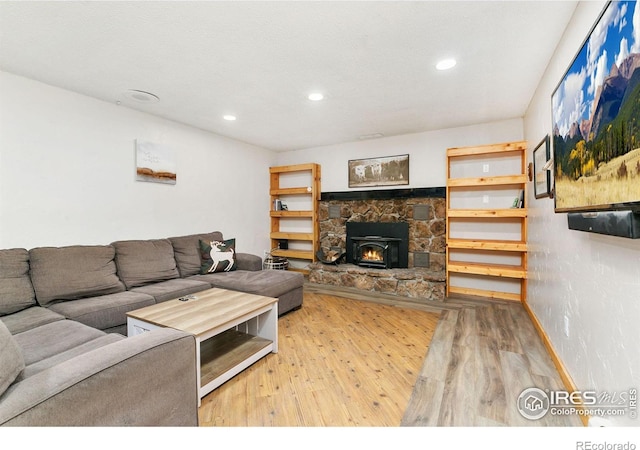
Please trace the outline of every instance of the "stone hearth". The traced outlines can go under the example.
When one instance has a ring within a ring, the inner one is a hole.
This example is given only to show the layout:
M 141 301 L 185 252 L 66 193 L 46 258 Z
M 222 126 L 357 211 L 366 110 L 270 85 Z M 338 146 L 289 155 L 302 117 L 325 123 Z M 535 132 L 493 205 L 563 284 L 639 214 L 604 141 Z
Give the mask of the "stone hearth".
M 350 264 L 330 265 L 317 262 L 310 265 L 309 282 L 319 284 L 342 286 L 418 299 L 424 299 L 430 301 L 443 301 L 445 293 L 445 276 L 443 271 L 433 271 L 422 268 L 396 269 L 370 269 Z
M 326 252 L 333 248 L 346 249 L 346 222 L 407 222 L 409 226 L 409 263 L 407 269 L 385 269 L 360 267 L 352 264 L 326 265 L 318 262 L 310 265 L 309 282 L 313 283 L 343 286 L 413 298 L 422 298 L 428 301 L 440 301 L 444 300 L 445 284 L 445 222 L 446 206 L 443 187 L 420 189 L 361 191 L 338 193 L 322 193 L 319 209 L 320 247 Z

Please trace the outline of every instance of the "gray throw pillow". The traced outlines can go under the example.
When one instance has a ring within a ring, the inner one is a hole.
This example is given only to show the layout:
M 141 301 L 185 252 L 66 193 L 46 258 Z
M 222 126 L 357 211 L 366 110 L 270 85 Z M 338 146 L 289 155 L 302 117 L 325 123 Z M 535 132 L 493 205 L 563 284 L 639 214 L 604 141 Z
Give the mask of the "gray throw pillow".
M 0 319 L 0 361 L 2 362 L 0 365 L 0 397 L 25 367 L 24 359 L 20 348 L 7 328 Z

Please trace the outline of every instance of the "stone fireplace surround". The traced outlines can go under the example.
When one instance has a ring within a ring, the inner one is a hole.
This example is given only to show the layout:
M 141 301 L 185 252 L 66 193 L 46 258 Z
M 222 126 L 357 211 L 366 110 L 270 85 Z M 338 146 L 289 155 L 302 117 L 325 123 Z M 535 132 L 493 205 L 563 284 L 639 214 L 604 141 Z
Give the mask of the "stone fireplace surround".
M 366 191 L 326 192 L 321 194 L 318 214 L 321 249 L 326 252 L 333 248 L 346 249 L 346 223 L 351 221 L 360 222 L 407 222 L 409 226 L 409 263 L 406 269 L 385 269 L 360 267 L 352 264 L 329 265 L 317 262 L 310 264 L 309 283 L 340 286 L 401 296 L 426 301 L 443 301 L 445 290 L 445 215 L 446 211 L 445 188 L 433 188 L 374 190 Z

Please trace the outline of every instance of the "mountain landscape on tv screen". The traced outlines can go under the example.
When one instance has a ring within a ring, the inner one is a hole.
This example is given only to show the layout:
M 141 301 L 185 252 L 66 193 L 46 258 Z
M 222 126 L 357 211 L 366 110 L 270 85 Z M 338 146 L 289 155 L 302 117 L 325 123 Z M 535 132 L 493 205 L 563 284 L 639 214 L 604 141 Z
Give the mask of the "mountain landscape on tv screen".
M 632 49 L 640 48 L 640 34 L 633 29 L 636 16 L 640 19 L 640 7 L 637 12 L 635 2 L 614 2 L 604 14 L 553 96 L 554 118 L 553 141 L 555 173 L 555 202 L 557 210 L 571 210 L 606 209 L 616 205 L 640 202 L 640 52 L 623 52 L 630 44 Z M 614 62 L 608 66 L 607 76 L 599 78 L 603 63 L 613 58 Z M 627 12 L 634 20 L 623 20 Z M 604 37 L 600 42 L 597 33 Z M 566 120 L 578 116 L 577 120 Z M 619 53 L 613 53 L 617 46 Z M 610 26 L 609 35 L 605 32 Z
M 633 54 L 627 57 L 619 69 L 614 62 L 611 68 L 610 74 L 596 92 L 591 117 L 578 123 L 574 122 L 566 136 L 561 136 L 557 126 L 554 129 L 554 147 L 556 163 L 561 163 L 562 175 L 576 179 L 593 174 L 593 170 L 600 165 L 640 147 L 640 70 L 640 54 Z M 578 152 L 583 153 L 582 158 L 578 159 Z M 578 147 L 585 145 L 584 150 Z

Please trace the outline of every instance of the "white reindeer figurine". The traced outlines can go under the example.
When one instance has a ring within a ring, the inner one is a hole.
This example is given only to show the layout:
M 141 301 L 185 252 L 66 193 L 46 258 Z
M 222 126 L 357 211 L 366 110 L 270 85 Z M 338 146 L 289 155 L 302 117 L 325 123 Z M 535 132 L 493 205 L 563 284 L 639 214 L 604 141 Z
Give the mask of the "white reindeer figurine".
M 230 271 L 234 263 L 234 249 L 232 248 L 228 249 L 231 251 L 222 251 L 220 247 L 224 245 L 224 243 L 219 241 L 211 241 L 210 244 L 211 248 L 210 255 L 213 262 L 212 267 L 207 271 L 210 273 L 216 272 L 218 265 L 223 261 L 227 261 L 228 263 L 224 270 L 225 271 Z

